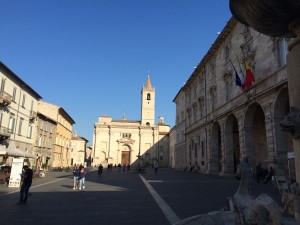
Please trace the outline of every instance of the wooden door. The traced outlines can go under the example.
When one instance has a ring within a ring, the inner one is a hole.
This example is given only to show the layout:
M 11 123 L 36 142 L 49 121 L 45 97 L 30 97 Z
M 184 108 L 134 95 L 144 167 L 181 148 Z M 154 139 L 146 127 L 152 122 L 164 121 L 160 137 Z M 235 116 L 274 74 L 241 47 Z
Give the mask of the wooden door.
M 122 165 L 129 163 L 130 163 L 130 152 L 128 151 L 122 151 L 122 155 L 121 162 Z

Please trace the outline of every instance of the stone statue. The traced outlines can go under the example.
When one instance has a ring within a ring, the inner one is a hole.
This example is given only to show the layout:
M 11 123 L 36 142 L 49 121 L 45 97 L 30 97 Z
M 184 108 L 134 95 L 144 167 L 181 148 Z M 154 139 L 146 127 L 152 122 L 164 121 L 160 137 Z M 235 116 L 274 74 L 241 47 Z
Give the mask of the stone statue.
M 237 216 L 241 220 L 242 224 L 254 224 L 261 225 L 265 224 L 282 225 L 282 211 L 278 205 L 270 196 L 266 194 L 262 194 L 255 198 L 252 197 L 249 192 L 252 182 L 253 178 L 253 174 L 251 166 L 246 157 L 240 163 L 241 182 L 239 187 L 233 198 L 233 200 Z
M 290 132 L 293 137 L 297 139 L 298 138 L 300 137 L 300 113 L 296 108 L 292 107 L 291 106 L 291 111 L 289 112 L 287 116 L 285 116 L 283 121 L 280 122 L 280 126 L 281 126 L 283 131 L 285 131 Z
M 184 220 L 177 223 L 174 225 L 296 225 L 297 223 L 292 220 L 284 220 L 282 217 L 282 209 L 278 205 L 269 195 L 265 194 L 261 194 L 255 198 L 251 195 L 250 191 L 253 178 L 252 168 L 246 157 L 241 162 L 239 166 L 239 170 L 241 178 L 240 184 L 238 189 L 233 197 L 228 197 L 224 208 L 221 210 L 202 215 L 195 216 Z

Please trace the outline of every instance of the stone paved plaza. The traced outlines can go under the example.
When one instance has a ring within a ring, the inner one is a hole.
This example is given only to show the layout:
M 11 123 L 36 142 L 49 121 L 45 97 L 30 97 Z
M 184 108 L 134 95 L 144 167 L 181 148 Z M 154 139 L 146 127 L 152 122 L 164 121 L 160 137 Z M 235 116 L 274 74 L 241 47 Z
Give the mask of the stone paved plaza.
M 192 216 L 222 209 L 227 196 L 233 196 L 237 189 L 240 182 L 233 177 L 225 177 L 165 169 L 159 169 L 158 174 L 154 174 L 150 168 L 144 173 L 140 174 L 136 173 L 113 171 L 107 174 L 106 170 L 100 178 L 95 170 L 88 173 L 86 179 L 86 190 L 73 190 L 73 180 L 71 174 L 66 172 L 48 172 L 45 178 L 37 178 L 33 183 L 27 205 L 18 205 L 19 190 L 0 185 L 0 199 L 2 207 L 0 214 L 0 224 L 21 225 L 63 224 L 67 225 L 86 224 L 94 224 L 113 225 L 117 224 L 136 225 L 169 225 Z M 280 203 L 280 194 L 271 184 L 253 183 L 253 195 L 264 192 L 270 195 Z

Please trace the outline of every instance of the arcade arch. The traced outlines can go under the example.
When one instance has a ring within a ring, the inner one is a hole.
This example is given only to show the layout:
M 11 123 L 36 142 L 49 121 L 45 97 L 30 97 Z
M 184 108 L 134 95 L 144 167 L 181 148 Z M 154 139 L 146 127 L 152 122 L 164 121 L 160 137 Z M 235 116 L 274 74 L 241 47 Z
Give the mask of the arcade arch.
M 252 103 L 249 107 L 246 112 L 245 117 L 244 128 L 245 150 L 245 154 L 251 162 L 253 169 L 257 163 L 261 163 L 263 168 L 268 168 L 267 161 L 268 153 L 267 138 L 266 131 L 265 114 L 261 106 L 257 103 Z
M 232 114 L 227 117 L 227 119 L 225 125 L 225 145 L 226 157 L 225 161 L 228 162 L 226 168 L 227 166 L 227 172 L 233 174 L 236 172 L 237 166 L 239 164 L 240 160 L 241 153 L 240 152 L 239 135 L 238 122 L 236 116 Z
M 283 88 L 285 89 L 281 90 L 276 99 L 274 107 L 274 118 L 275 138 L 275 142 L 277 157 L 277 172 L 279 175 L 283 175 L 290 178 L 295 179 L 295 169 L 294 160 L 287 157 L 288 152 L 293 152 L 293 144 L 291 135 L 287 132 L 283 131 L 280 126 L 280 123 L 289 112 L 290 104 L 289 106 L 289 101 L 288 88 Z

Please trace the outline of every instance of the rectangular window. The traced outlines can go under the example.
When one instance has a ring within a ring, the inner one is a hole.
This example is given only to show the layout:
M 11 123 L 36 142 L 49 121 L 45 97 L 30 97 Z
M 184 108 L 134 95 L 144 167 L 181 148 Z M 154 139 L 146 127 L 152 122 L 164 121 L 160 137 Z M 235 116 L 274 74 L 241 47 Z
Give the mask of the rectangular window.
M 48 147 L 51 148 L 52 144 L 51 146 L 52 140 L 52 138 L 49 138 Z
M 127 138 L 130 139 L 131 138 L 131 134 L 129 133 L 123 133 L 122 136 L 123 138 Z
M 226 101 L 229 101 L 232 97 L 232 81 L 227 81 L 226 84 Z
M 14 131 L 15 123 L 15 119 L 13 115 L 10 116 L 10 117 L 8 129 L 8 132 L 13 133 Z
M 211 105 L 213 111 L 216 107 L 216 97 L 213 93 L 211 96 Z
M 288 44 L 286 39 L 284 38 L 282 39 L 280 39 L 278 43 L 279 51 L 279 66 L 281 67 L 285 65 L 286 63 L 286 59 L 288 51 Z
M 4 78 L 3 77 L 1 83 L 1 87 L 0 91 L 4 91 L 5 87 L 5 83 L 6 79 Z
M 25 119 L 21 118 L 20 119 L 19 124 L 18 135 L 20 135 L 21 137 L 22 132 L 22 128 L 23 120 Z
M 30 124 L 28 128 L 27 137 L 27 138 L 31 138 L 32 136 L 32 125 Z
M 41 147 L 42 147 L 42 136 L 39 137 L 39 142 L 38 146 Z
M 46 137 L 44 135 L 42 138 L 42 147 L 46 147 Z
M 32 100 L 31 102 L 31 106 L 30 110 L 33 111 L 34 101 Z
M 3 116 L 3 112 L 1 112 L 0 117 L 0 127 L 2 127 L 2 122 Z
M 12 101 L 15 102 L 16 102 L 16 92 L 17 90 L 15 86 L 13 89 Z
M 23 94 L 22 105 L 23 108 L 25 108 L 25 104 L 26 96 L 27 95 Z

